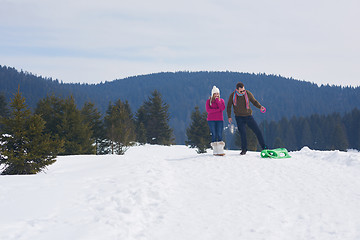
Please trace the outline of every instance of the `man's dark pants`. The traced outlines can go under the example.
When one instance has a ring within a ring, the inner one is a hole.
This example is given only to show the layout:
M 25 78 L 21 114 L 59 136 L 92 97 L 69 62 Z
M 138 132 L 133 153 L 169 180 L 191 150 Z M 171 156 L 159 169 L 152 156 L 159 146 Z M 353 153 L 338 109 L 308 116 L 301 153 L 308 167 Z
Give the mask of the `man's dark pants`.
M 246 123 L 249 127 L 255 134 L 256 135 L 260 145 L 262 148 L 263 150 L 266 146 L 262 134 L 258 126 L 258 125 L 254 119 L 253 116 L 244 116 L 246 117 L 240 116 L 235 116 L 237 124 L 238 129 L 241 137 L 241 145 L 242 150 L 247 150 L 247 146 L 246 127 L 245 129 Z

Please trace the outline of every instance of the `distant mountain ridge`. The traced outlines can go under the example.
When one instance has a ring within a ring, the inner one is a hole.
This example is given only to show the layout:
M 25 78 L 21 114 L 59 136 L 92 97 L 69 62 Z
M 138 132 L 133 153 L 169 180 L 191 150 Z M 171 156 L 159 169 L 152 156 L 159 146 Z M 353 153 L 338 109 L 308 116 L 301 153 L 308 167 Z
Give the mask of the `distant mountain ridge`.
M 264 120 L 279 120 L 284 117 L 290 118 L 294 116 L 308 116 L 312 114 L 326 114 L 337 112 L 343 114 L 360 105 L 360 87 L 320 86 L 308 82 L 272 75 L 229 72 L 165 72 L 131 77 L 98 84 L 66 84 L 50 78 L 45 78 L 4 66 L 0 66 L 0 92 L 4 92 L 8 100 L 16 92 L 19 85 L 21 92 L 26 99 L 27 104 L 34 109 L 38 101 L 50 94 L 62 97 L 73 95 L 79 109 L 87 101 L 93 102 L 101 112 L 105 112 L 109 104 L 119 99 L 128 101 L 134 113 L 144 101 L 148 99 L 152 91 L 157 90 L 162 94 L 164 102 L 170 105 L 169 111 L 171 119 L 170 124 L 174 131 L 177 144 L 183 144 L 186 137 L 185 133 L 190 121 L 190 116 L 196 104 L 205 112 L 205 103 L 209 96 L 212 86 L 216 85 L 220 90 L 221 97 L 227 102 L 230 94 L 234 91 L 236 83 L 240 81 L 245 84 L 245 88 L 251 91 L 259 102 L 268 109 L 266 114 L 261 114 L 253 105 L 252 107 L 255 117 L 259 123 Z M 225 125 L 227 124 L 226 113 L 224 112 Z

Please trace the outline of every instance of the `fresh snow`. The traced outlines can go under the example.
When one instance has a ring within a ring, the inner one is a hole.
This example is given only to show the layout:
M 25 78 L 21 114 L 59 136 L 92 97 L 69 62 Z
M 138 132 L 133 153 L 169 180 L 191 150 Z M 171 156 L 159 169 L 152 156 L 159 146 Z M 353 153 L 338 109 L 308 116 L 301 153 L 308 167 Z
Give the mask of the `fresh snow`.
M 44 173 L 25 176 L 0 176 L 0 239 L 9 240 L 62 240 L 66 239 L 87 240 L 219 240 L 305 240 L 360 240 L 360 153 L 356 151 L 315 151 L 305 147 L 299 152 L 290 152 L 291 159 L 261 159 L 259 152 L 249 152 L 244 156 L 240 156 L 238 151 L 226 151 L 226 157 L 214 157 L 209 150 L 207 154 L 199 154 L 185 146 L 164 146 L 144 145 L 130 148 L 123 156 L 112 155 L 98 156 L 62 156 Z

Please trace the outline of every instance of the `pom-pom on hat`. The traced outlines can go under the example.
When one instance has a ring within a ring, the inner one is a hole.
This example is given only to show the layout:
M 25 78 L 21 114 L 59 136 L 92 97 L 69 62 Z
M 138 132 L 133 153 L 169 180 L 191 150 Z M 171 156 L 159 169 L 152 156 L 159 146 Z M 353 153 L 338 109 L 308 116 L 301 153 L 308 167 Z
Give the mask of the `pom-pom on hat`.
M 215 86 L 214 85 L 211 92 L 211 96 L 213 96 L 214 93 L 219 93 L 220 95 L 220 90 Z

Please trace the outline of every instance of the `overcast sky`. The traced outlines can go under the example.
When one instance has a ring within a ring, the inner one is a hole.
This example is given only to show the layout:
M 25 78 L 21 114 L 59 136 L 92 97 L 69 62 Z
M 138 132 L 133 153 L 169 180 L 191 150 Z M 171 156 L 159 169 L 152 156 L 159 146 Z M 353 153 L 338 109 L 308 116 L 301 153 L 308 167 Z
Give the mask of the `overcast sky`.
M 228 71 L 274 74 L 312 82 L 319 84 L 327 84 L 360 86 L 360 0 L 354 0 L 270 0 L 104 0 L 100 1 L 86 0 L 0 0 L 0 64 L 48 77 L 56 78 L 65 82 L 97 83 L 142 74 L 171 71 Z

